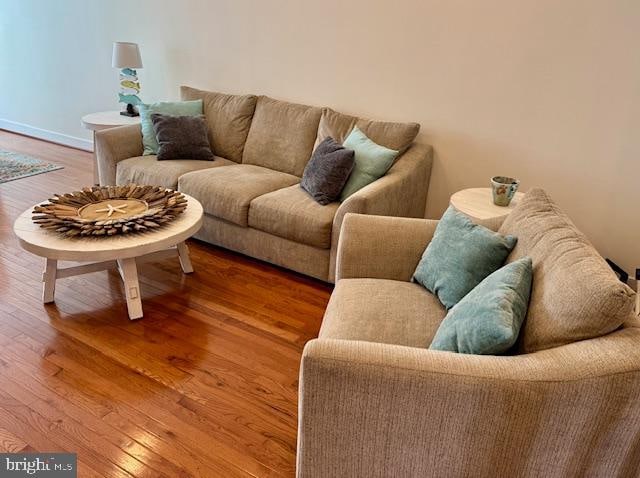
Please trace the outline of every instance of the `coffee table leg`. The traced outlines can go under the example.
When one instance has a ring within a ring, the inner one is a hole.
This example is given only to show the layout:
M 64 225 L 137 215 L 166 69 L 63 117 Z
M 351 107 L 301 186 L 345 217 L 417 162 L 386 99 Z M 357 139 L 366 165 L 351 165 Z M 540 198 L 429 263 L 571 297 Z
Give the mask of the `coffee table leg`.
M 179 256 L 179 260 L 184 273 L 191 273 L 194 271 L 189 255 L 189 251 L 187 246 L 185 242 L 182 242 L 176 245 Z
M 132 320 L 138 319 L 143 317 L 143 313 L 141 299 L 136 263 L 134 258 L 117 260 L 124 284 L 125 292 L 127 303 L 129 318 Z
M 55 286 L 57 271 L 57 260 L 47 258 L 46 261 L 45 269 L 43 273 L 43 303 L 50 303 L 54 301 Z

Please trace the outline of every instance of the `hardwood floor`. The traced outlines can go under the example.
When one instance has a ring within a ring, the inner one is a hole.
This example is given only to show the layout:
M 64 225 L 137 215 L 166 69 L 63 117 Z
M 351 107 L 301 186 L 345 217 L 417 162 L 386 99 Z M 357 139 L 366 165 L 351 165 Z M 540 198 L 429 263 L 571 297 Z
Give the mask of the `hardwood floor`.
M 72 190 L 92 182 L 91 154 L 0 130 L 0 147 L 29 154 L 64 165 L 64 169 L 6 183 L 0 186 L 0 451 L 77 451 L 80 477 L 293 476 L 295 469 L 298 363 L 304 342 L 316 337 L 331 290 L 329 285 L 200 242 L 189 242 L 195 273 L 183 276 L 177 259 L 140 265 L 139 270 L 145 318 L 134 322 L 129 321 L 120 279 L 114 270 L 58 280 L 55 304 L 41 304 L 41 275 L 45 261 L 22 250 L 12 232 L 13 220 L 25 209 L 57 192 Z

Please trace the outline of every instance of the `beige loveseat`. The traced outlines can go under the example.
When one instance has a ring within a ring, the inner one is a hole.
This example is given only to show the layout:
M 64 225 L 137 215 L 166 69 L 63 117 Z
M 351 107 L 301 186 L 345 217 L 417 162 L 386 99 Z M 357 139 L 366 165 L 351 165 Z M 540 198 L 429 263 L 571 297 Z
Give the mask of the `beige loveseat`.
M 198 199 L 203 205 L 205 213 L 204 224 L 197 238 L 327 281 L 333 281 L 339 231 L 344 215 L 349 212 L 395 216 L 424 217 L 425 206 L 432 161 L 432 152 L 429 146 L 412 143 L 420 125 L 371 121 L 342 114 L 330 109 L 283 102 L 265 96 L 220 94 L 182 86 L 181 93 L 184 100 L 202 99 L 209 128 L 209 137 L 216 157 L 214 161 L 178 160 L 158 161 L 154 155 L 142 156 L 143 149 L 140 126 L 126 126 L 101 131 L 96 134 L 96 151 L 101 185 L 134 183 L 159 185 L 177 189 Z M 385 176 L 357 192 L 344 201 L 322 206 L 315 202 L 298 184 L 316 143 L 328 136 L 342 142 L 355 124 L 378 144 L 403 152 Z
M 640 328 L 633 312 L 634 291 L 617 280 L 601 257 L 540 189 L 529 192 L 501 226 L 501 232 L 518 235 L 518 243 L 508 261 L 527 255 L 533 258 L 534 276 L 530 306 L 517 348 L 510 356 L 476 356 L 427 350 L 445 312 L 436 297 L 409 280 L 436 226 L 436 221 L 348 214 L 344 221 L 338 250 L 337 281 L 318 338 L 309 342 L 303 352 L 299 392 L 298 477 L 314 477 L 639 477 L 640 469 Z

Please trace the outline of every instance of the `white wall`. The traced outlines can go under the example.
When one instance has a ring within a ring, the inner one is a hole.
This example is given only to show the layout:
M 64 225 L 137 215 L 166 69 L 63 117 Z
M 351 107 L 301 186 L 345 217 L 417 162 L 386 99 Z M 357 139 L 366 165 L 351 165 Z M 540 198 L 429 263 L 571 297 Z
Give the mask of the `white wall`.
M 523 190 L 539 185 L 546 188 L 603 253 L 631 270 L 640 264 L 636 182 L 640 175 L 640 56 L 638 52 L 640 4 L 637 0 L 420 0 L 378 1 L 245 0 L 177 1 L 0 0 L 0 118 L 89 139 L 78 120 L 86 112 L 116 108 L 117 72 L 109 66 L 112 40 L 140 42 L 145 68 L 140 71 L 144 101 L 176 98 L 180 83 L 220 91 L 260 93 L 387 120 L 413 120 L 423 124 L 419 140 L 433 144 L 437 155 L 429 193 L 428 215 L 435 218 L 443 211 L 452 192 L 465 187 L 486 185 L 491 175 L 501 174 L 521 177 Z

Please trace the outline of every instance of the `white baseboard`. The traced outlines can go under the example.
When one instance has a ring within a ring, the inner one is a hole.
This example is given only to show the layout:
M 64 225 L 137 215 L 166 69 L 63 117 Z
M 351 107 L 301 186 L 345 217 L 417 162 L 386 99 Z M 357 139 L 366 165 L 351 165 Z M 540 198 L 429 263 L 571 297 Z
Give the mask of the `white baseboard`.
M 0 118 L 0 128 L 9 131 L 37 138 L 71 147 L 88 151 L 93 151 L 93 141 L 68 135 L 52 131 L 39 128 L 25 124 Z

